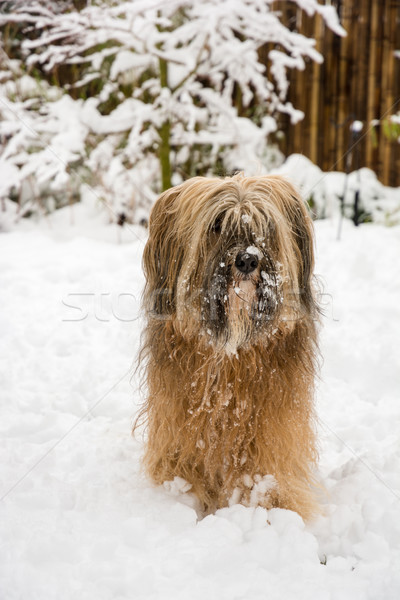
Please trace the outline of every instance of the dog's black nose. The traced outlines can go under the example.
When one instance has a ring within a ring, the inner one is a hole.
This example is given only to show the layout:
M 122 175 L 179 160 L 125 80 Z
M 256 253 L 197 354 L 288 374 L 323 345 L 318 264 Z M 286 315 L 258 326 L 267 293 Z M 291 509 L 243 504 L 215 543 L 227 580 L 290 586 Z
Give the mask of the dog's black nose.
M 245 274 L 248 274 L 252 272 L 257 268 L 258 264 L 258 258 L 255 254 L 251 254 L 247 252 L 240 252 L 237 256 L 235 261 L 235 265 L 238 270 Z

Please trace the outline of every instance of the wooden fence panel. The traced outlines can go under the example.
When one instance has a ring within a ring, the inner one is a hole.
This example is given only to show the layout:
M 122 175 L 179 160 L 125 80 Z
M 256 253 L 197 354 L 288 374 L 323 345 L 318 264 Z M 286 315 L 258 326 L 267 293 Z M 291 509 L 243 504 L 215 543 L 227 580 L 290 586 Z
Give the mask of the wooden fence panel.
M 320 17 L 310 18 L 300 10 L 294 11 L 290 3 L 279 4 L 283 22 L 306 36 L 315 38 L 317 48 L 325 58 L 324 63 L 320 65 L 310 62 L 304 71 L 291 71 L 290 76 L 289 101 L 306 114 L 304 120 L 295 125 L 290 124 L 288 118 L 282 116 L 281 127 L 285 135 L 280 145 L 285 154 L 301 153 L 307 156 L 325 171 L 355 169 L 365 166 L 374 170 L 383 184 L 400 187 L 400 144 L 386 135 L 388 117 L 400 110 L 400 59 L 395 57 L 394 50 L 400 50 L 400 0 L 331 0 L 339 14 L 341 23 L 349 35 L 342 38 L 332 33 L 325 25 Z M 362 121 L 363 127 L 360 133 L 350 131 L 353 121 Z M 373 126 L 373 122 L 378 122 L 379 126 Z

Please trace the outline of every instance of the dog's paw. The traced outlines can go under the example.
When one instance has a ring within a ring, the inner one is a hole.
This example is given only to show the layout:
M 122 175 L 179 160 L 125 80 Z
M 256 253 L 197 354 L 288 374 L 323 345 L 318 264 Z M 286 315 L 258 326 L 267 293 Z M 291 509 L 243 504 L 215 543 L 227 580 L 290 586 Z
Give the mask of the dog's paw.
M 263 477 L 259 475 L 252 476 L 244 473 L 238 486 L 234 489 L 228 502 L 229 506 L 232 506 L 239 503 L 249 507 L 253 507 L 262 506 L 267 508 L 271 508 L 271 494 L 277 490 L 278 485 L 276 479 L 271 475 L 266 475 Z
M 192 484 L 189 483 L 184 479 L 180 477 L 176 476 L 173 480 L 164 482 L 163 486 L 165 490 L 169 493 L 174 496 L 178 496 L 182 494 L 187 493 L 192 488 Z
M 268 505 L 268 501 L 272 492 L 277 489 L 277 482 L 275 478 L 271 475 L 266 475 L 262 478 L 260 475 L 256 475 L 252 484 L 251 489 L 249 500 L 249 506 L 254 507 L 259 506 L 263 506 Z

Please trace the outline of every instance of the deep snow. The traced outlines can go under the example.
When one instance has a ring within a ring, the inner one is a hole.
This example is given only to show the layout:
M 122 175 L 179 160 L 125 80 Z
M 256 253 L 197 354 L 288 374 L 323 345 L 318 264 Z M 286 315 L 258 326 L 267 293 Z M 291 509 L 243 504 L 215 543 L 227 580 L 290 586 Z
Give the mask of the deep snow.
M 399 273 L 400 229 L 366 225 L 356 228 L 345 221 L 340 242 L 336 238 L 338 224 L 335 219 L 317 222 L 317 271 L 323 283 L 324 320 L 320 343 L 324 361 L 317 396 L 321 443 L 320 477 L 327 489 L 323 516 L 305 525 L 296 513 L 234 506 L 199 520 L 190 494 L 180 494 L 177 486 L 155 487 L 140 473 L 141 437 L 131 438 L 130 428 L 140 397 L 132 364 L 138 348 L 141 325 L 139 310 L 142 277 L 140 259 L 147 232 L 137 226 L 119 230 L 102 222 L 104 217 L 87 203 L 57 212 L 38 224 L 25 222 L 0 236 L 0 292 L 1 408 L 0 600 L 104 599 L 221 600 L 396 600 L 400 595 L 400 483 L 399 479 L 400 363 L 400 277 Z

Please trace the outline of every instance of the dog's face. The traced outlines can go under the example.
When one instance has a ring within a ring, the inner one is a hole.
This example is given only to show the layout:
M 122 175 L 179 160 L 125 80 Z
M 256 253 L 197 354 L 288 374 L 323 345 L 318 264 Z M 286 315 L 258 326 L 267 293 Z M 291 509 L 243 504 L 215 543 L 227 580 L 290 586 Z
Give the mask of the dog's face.
M 275 176 L 248 178 L 238 175 L 227 179 L 194 178 L 162 194 L 155 204 L 150 219 L 150 236 L 144 252 L 144 268 L 147 279 L 144 302 L 149 318 L 175 320 L 182 335 L 188 338 L 201 336 L 209 343 L 228 352 L 235 352 L 237 348 L 256 343 L 268 343 L 272 336 L 291 331 L 296 321 L 310 315 L 315 309 L 311 284 L 313 264 L 313 247 L 312 224 L 304 204 L 292 186 L 282 178 Z

